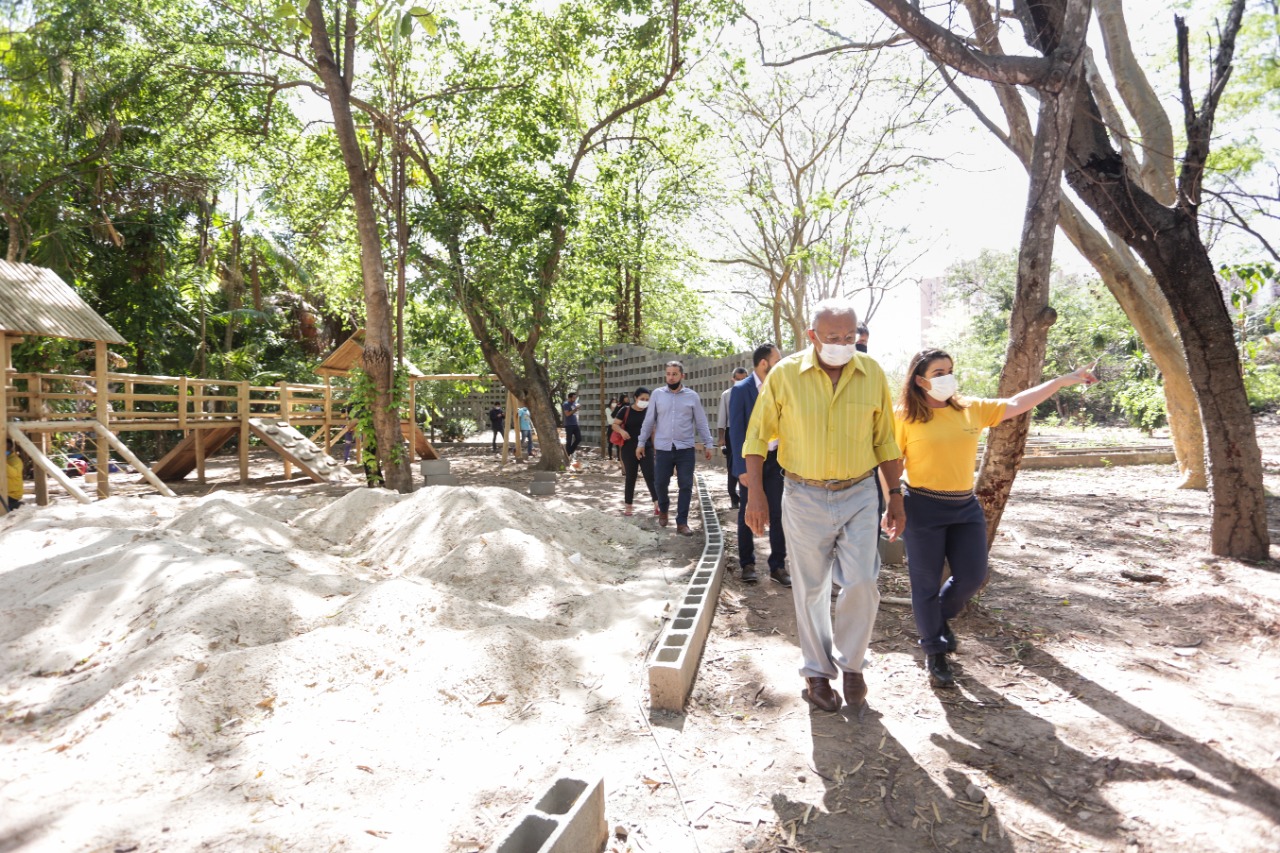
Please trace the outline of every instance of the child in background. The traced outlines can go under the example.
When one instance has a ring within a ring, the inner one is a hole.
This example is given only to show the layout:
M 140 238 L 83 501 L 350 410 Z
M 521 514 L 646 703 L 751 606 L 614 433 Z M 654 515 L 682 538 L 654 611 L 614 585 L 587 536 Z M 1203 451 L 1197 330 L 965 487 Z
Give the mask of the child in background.
M 6 439 L 6 463 L 8 470 L 8 492 L 6 496 L 6 506 L 10 513 L 21 506 L 24 492 L 23 475 L 23 459 L 17 452 L 12 439 Z

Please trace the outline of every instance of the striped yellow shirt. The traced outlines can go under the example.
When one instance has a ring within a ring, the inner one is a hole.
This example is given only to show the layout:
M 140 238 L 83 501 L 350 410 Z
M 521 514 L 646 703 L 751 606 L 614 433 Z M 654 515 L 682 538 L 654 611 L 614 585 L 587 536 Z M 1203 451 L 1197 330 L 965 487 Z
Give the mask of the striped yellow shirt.
M 813 347 L 782 359 L 769 373 L 753 410 L 742 451 L 743 456 L 766 456 L 770 439 L 778 439 L 778 462 L 783 469 L 806 479 L 839 480 L 860 476 L 882 462 L 901 456 L 894 435 L 893 407 L 887 380 L 876 360 L 858 353 L 844 368 L 835 389 L 825 371 L 818 365 Z

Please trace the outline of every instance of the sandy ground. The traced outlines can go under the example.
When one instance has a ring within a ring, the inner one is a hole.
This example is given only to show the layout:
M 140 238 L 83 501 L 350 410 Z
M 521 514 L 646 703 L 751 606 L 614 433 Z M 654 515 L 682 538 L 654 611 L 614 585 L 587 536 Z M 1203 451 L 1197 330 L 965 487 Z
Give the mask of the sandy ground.
M 1273 850 L 1280 848 L 1279 579 L 1275 567 L 1208 558 L 1206 495 L 1173 490 L 1173 470 L 1161 467 L 1026 472 L 1019 477 L 993 559 L 993 583 L 958 624 L 960 689 L 936 692 L 927 687 L 908 609 L 883 605 L 873 645 L 869 705 L 862 715 L 812 713 L 801 698 L 790 591 L 727 579 L 692 700 L 684 714 L 649 713 L 644 665 L 669 605 L 685 584 L 701 544 L 657 529 L 651 516 L 621 517 L 621 473 L 593 458 L 549 500 L 523 497 L 531 472 L 473 447 L 444 448 L 464 486 L 397 495 L 282 480 L 278 461 L 256 454 L 252 485 L 231 486 L 231 459 L 210 464 L 210 484 L 184 483 L 176 501 L 137 490 L 85 508 L 66 501 L 0 521 L 0 850 L 484 850 L 544 784 L 565 772 L 603 772 L 614 851 Z M 1260 421 L 1270 492 L 1280 490 L 1280 427 Z M 734 529 L 720 471 L 707 474 L 732 546 Z M 884 595 L 906 595 L 905 569 L 884 567 Z

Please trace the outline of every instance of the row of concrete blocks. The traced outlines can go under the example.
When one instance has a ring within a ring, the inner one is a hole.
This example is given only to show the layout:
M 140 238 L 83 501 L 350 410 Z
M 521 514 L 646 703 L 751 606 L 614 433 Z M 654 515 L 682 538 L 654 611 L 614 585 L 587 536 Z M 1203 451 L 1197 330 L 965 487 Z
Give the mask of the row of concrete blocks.
M 649 667 L 650 706 L 654 709 L 681 711 L 688 698 L 714 615 L 722 580 L 725 555 L 723 533 L 702 474 L 697 474 L 698 498 L 705 539 L 704 549 L 690 581 L 678 603 L 674 618 L 669 622 L 662 634 Z
M 516 817 L 491 849 L 497 853 L 599 853 L 608 841 L 608 830 L 605 813 L 603 778 L 597 777 L 590 780 L 563 775 L 554 781 L 545 792 Z

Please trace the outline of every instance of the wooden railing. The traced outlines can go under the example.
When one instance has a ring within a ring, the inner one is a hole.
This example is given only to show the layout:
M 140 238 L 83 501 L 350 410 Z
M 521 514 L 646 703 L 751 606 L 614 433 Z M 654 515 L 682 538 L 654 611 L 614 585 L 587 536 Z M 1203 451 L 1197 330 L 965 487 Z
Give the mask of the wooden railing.
M 82 429 L 87 420 L 107 422 L 115 431 L 204 429 L 239 424 L 244 417 L 272 417 L 289 421 L 294 426 L 330 427 L 345 424 L 342 392 L 329 386 L 283 382 L 268 386 L 209 379 L 118 373 L 107 373 L 107 413 L 98 413 L 99 397 L 91 375 L 40 373 L 11 374 L 8 417 L 43 424 L 39 430 Z

